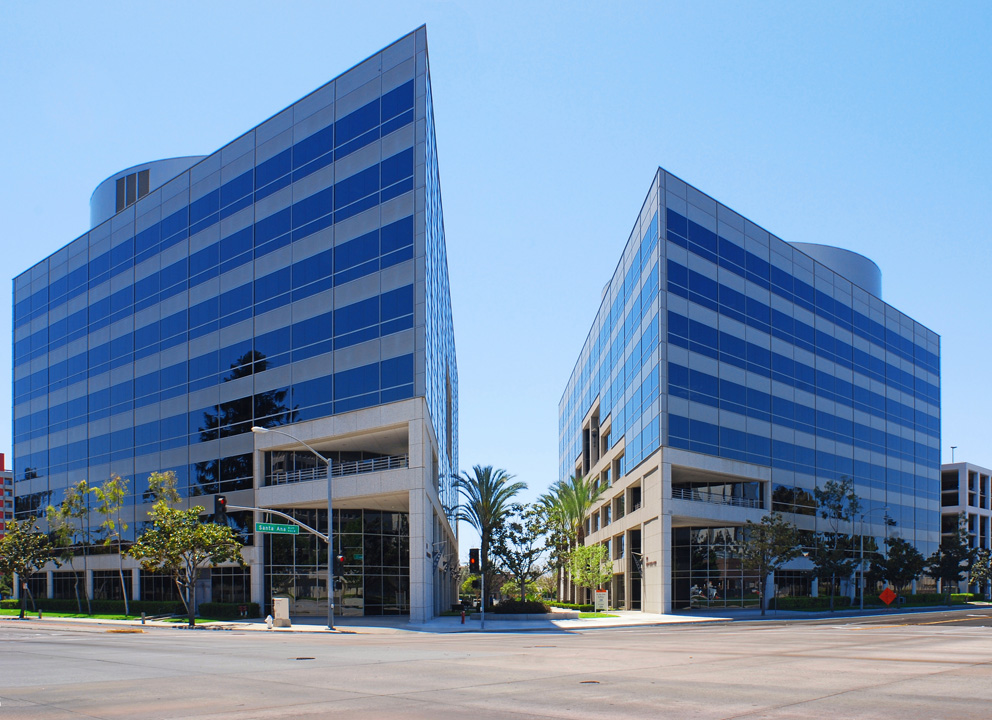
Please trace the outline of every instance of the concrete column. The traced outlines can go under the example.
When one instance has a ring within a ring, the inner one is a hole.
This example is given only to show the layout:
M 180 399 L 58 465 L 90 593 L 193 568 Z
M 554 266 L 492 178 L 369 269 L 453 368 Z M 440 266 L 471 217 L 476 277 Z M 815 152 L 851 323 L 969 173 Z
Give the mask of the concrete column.
M 264 549 L 262 545 L 264 535 L 260 533 L 254 534 L 256 544 L 254 548 L 253 558 L 249 558 L 250 579 L 251 587 L 251 601 L 258 604 L 264 616 L 265 612 L 266 602 L 264 595 Z
M 21 586 L 20 578 L 17 573 L 13 573 L 13 599 L 20 600 Z
M 94 577 L 92 569 L 87 569 L 84 574 L 85 574 L 85 587 L 86 597 L 92 599 L 94 590 Z
M 47 590 L 46 597 L 50 599 L 54 597 L 54 571 L 46 571 L 46 588 Z
M 665 612 L 665 602 L 670 600 L 662 578 L 663 568 L 663 557 L 667 547 L 663 542 L 663 518 L 654 517 L 647 520 L 642 526 L 642 561 L 643 565 L 642 612 L 661 613 Z
M 774 573 L 770 573 L 766 579 L 764 591 L 766 599 L 766 608 L 770 609 L 774 609 L 774 600 L 776 593 L 776 585 Z
M 430 524 L 434 518 L 431 508 L 423 491 L 419 489 L 409 491 L 409 519 L 410 537 L 409 541 L 410 563 L 409 592 L 410 590 L 410 621 L 414 623 L 426 622 L 432 617 L 433 607 L 431 595 L 432 586 L 430 577 L 431 559 L 427 554 L 432 553 Z
M 659 559 L 659 563 L 662 570 L 662 595 L 661 612 L 667 614 L 672 612 L 673 589 L 672 574 L 672 526 L 671 511 L 666 501 L 672 497 L 671 468 L 671 463 L 661 461 L 660 465 L 661 473 L 661 526 L 660 530 L 661 538 L 661 555 Z
M 819 588 L 818 586 L 819 582 L 818 578 L 814 577 L 811 583 L 811 597 L 817 597 L 818 595 Z
M 131 599 L 133 601 L 140 601 L 142 596 L 141 577 L 141 572 L 140 568 L 133 568 L 130 570 L 131 574 L 131 582 L 132 586 Z

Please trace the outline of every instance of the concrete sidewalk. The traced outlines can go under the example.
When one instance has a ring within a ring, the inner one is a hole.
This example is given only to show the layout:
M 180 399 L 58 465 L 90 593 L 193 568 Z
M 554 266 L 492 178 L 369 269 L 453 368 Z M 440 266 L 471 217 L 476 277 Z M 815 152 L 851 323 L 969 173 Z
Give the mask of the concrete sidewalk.
M 363 634 L 381 634 L 413 632 L 438 634 L 482 632 L 569 632 L 605 628 L 648 626 L 674 624 L 727 622 L 728 618 L 715 616 L 693 617 L 672 614 L 666 615 L 626 611 L 610 611 L 616 617 L 579 619 L 555 619 L 556 612 L 549 613 L 548 618 L 539 620 L 516 620 L 504 615 L 495 619 L 492 613 L 487 614 L 484 629 L 481 620 L 466 616 L 464 623 L 458 616 L 437 617 L 423 623 L 411 623 L 406 616 L 364 617 L 340 617 L 335 619 L 336 630 L 340 632 Z M 247 622 L 209 623 L 205 627 L 272 632 L 307 632 L 326 633 L 326 618 L 307 617 L 294 619 L 292 627 L 268 630 L 264 622 L 255 621 Z
M 655 614 L 636 611 L 609 611 L 615 617 L 578 619 L 555 619 L 556 612 L 549 613 L 548 618 L 539 620 L 519 620 L 488 613 L 484 629 L 480 620 L 467 617 L 463 624 L 460 617 L 437 617 L 423 623 L 411 623 L 407 616 L 390 616 L 368 617 L 341 616 L 335 618 L 336 632 L 354 634 L 429 633 L 433 634 L 515 632 L 557 633 L 617 628 L 738 622 L 837 619 L 885 616 L 915 613 L 966 610 L 974 605 L 965 604 L 952 606 L 908 608 L 869 609 L 845 608 L 830 612 L 779 611 L 769 610 L 763 617 L 758 609 L 722 608 L 686 610 L 671 614 Z M 328 633 L 325 617 L 297 617 L 290 628 L 268 628 L 263 620 L 223 621 L 198 624 L 197 629 L 208 630 L 280 633 Z M 142 627 L 140 620 L 108 620 L 84 618 L 61 618 L 51 617 L 40 622 L 93 624 L 134 628 Z M 149 620 L 144 627 L 187 629 L 185 624 Z M 0 621 L 21 622 L 11 616 L 0 616 Z M 39 622 L 36 617 L 29 616 L 24 622 Z
M 481 621 L 466 617 L 464 623 L 459 616 L 436 617 L 424 623 L 411 623 L 407 616 L 353 617 L 335 617 L 336 632 L 359 634 L 429 633 L 436 634 L 483 632 L 539 632 L 556 633 L 608 628 L 725 622 L 731 618 L 716 616 L 663 615 L 631 611 L 610 611 L 614 617 L 579 619 L 555 619 L 556 612 L 549 613 L 547 620 L 517 620 L 504 615 L 496 619 L 488 612 L 484 629 Z M 299 617 L 292 620 L 292 627 L 268 629 L 263 620 L 221 621 L 197 624 L 196 629 L 282 633 L 328 633 L 325 617 Z M 111 620 L 103 619 L 46 617 L 42 620 L 30 615 L 23 622 L 33 622 L 107 625 L 122 628 L 161 628 L 188 629 L 185 623 L 166 622 L 158 620 L 147 620 L 144 627 L 140 620 Z M 14 616 L 2 616 L 0 621 L 21 622 Z

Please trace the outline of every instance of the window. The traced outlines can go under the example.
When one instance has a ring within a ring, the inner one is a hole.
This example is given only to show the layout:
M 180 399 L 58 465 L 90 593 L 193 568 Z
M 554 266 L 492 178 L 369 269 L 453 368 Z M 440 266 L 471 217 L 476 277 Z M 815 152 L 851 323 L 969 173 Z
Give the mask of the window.
M 116 179 L 116 208 L 115 212 L 119 212 L 148 194 L 150 187 L 150 171 L 147 169 Z

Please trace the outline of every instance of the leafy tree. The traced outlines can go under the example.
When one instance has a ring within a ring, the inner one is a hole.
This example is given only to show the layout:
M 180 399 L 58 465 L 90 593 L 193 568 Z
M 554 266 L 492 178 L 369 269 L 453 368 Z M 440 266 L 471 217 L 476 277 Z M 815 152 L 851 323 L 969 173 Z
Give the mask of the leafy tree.
M 933 577 L 941 582 L 941 588 L 947 597 L 948 604 L 952 585 L 962 580 L 970 568 L 974 557 L 974 551 L 971 546 L 965 515 L 963 513 L 958 516 L 958 520 L 956 532 L 942 537 L 939 548 L 927 559 L 926 570 Z
M 520 601 L 526 600 L 526 587 L 543 574 L 544 570 L 539 561 L 545 550 L 542 540 L 545 533 L 545 518 L 538 508 L 531 506 L 525 509 L 518 505 L 514 509 L 514 515 L 494 532 L 492 553 L 495 561 L 501 571 L 510 576 L 519 587 Z
M 81 552 L 83 563 L 83 576 L 84 582 L 87 571 L 87 553 L 89 541 L 88 513 L 88 500 L 90 489 L 86 480 L 82 479 L 66 490 L 63 500 L 58 507 L 48 505 L 46 514 L 52 535 L 51 539 L 62 562 L 70 564 L 74 580 L 74 590 L 78 611 L 82 613 L 80 593 L 81 578 L 74 564 L 77 548 L 75 539 L 78 534 L 81 539 Z M 84 586 L 82 595 L 86 598 L 87 614 L 92 614 L 89 594 Z
M 746 522 L 741 540 L 736 543 L 735 550 L 740 556 L 743 567 L 757 572 L 761 590 L 761 614 L 765 615 L 768 599 L 764 589 L 767 583 L 767 578 L 786 563 L 799 555 L 800 551 L 797 530 L 793 524 L 785 520 L 780 513 L 774 512 L 764 516 L 758 524 L 751 521 Z
M 194 595 L 196 583 L 203 569 L 221 562 L 234 561 L 244 566 L 241 550 L 242 546 L 232 528 L 212 523 L 201 523 L 200 516 L 205 508 L 197 506 L 187 509 L 174 508 L 179 499 L 173 472 L 153 473 L 149 480 L 149 487 L 158 499 L 149 514 L 152 526 L 145 530 L 128 551 L 129 555 L 139 561 L 146 571 L 166 572 L 172 576 L 188 614 L 189 627 L 194 627 L 195 609 Z
M 831 531 L 818 533 L 816 545 L 811 556 L 817 577 L 831 580 L 830 610 L 834 610 L 834 599 L 836 582 L 839 577 L 850 577 L 858 563 L 853 553 L 853 533 L 841 533 L 842 524 L 851 524 L 861 510 L 861 503 L 853 488 L 853 481 L 850 477 L 838 481 L 830 480 L 820 487 L 815 488 L 814 492 L 820 517 L 826 521 Z
M 528 486 L 522 481 L 513 482 L 513 476 L 501 469 L 495 469 L 491 466 L 475 465 L 471 475 L 466 472 L 454 479 L 454 486 L 464 500 L 457 512 L 456 519 L 467 522 L 478 531 L 480 538 L 480 558 L 485 587 L 492 587 L 491 583 L 493 574 L 489 561 L 490 550 L 495 532 L 499 530 L 513 511 L 513 498 Z
M 613 570 L 608 547 L 602 544 L 582 545 L 574 548 L 570 556 L 569 571 L 573 582 L 580 587 L 592 590 L 598 589 L 612 580 L 613 576 Z
M 123 570 L 123 533 L 127 531 L 130 526 L 121 518 L 121 511 L 128 493 L 128 481 L 115 474 L 100 486 L 92 489 L 99 503 L 97 510 L 104 518 L 101 528 L 105 531 L 104 545 L 110 547 L 116 542 L 119 560 L 119 573 L 125 608 L 125 615 L 129 615 L 129 598 Z
M 557 585 L 555 576 L 549 573 L 546 573 L 537 578 L 534 584 L 538 593 L 542 599 L 547 599 L 556 597 Z
M 987 588 L 992 580 L 992 552 L 987 549 L 976 549 L 970 572 L 970 582 L 979 586 L 980 592 L 984 591 L 988 598 Z
M 886 580 L 898 591 L 907 586 L 923 572 L 926 562 L 924 557 L 911 543 L 901 538 L 893 537 L 886 539 L 886 555 L 882 558 L 876 558 L 872 564 L 873 574 L 879 578 Z
M 539 600 L 540 590 L 535 581 L 531 581 L 526 583 L 524 595 L 519 599 L 524 600 L 530 600 L 532 599 Z M 516 580 L 511 579 L 503 584 L 500 590 L 501 595 L 510 597 L 519 592 L 520 588 Z
M 12 520 L 7 522 L 4 536 L 0 543 L 0 575 L 8 575 L 16 573 L 21 584 L 20 601 L 20 619 L 24 619 L 26 600 L 27 581 L 31 574 L 41 569 L 52 557 L 49 537 L 37 531 L 34 517 L 20 521 Z
M 462 595 L 477 596 L 479 591 L 479 575 L 468 575 L 461 584 L 460 589 L 460 594 Z
M 549 545 L 551 549 L 551 564 L 559 572 L 559 590 L 563 585 L 564 573 L 569 566 L 572 549 L 583 544 L 585 537 L 585 520 L 590 511 L 601 495 L 602 489 L 589 479 L 578 476 L 572 476 L 566 481 L 559 481 L 546 493 L 539 498 L 539 504 L 543 509 L 549 531 Z

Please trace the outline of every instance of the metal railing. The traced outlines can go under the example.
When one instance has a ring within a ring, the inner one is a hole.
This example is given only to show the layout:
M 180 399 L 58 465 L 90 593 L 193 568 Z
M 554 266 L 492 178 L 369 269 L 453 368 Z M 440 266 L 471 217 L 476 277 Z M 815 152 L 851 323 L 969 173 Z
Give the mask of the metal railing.
M 378 457 L 364 460 L 332 462 L 332 477 L 344 476 L 376 472 L 409 467 L 409 455 L 405 455 Z M 288 472 L 272 473 L 265 478 L 267 486 L 318 480 L 323 480 L 326 476 L 325 467 L 314 467 Z
M 713 493 L 703 490 L 682 487 L 682 488 L 672 488 L 672 495 L 673 499 L 681 499 L 716 504 L 758 509 L 762 509 L 762 501 L 758 499 L 745 498 Z

